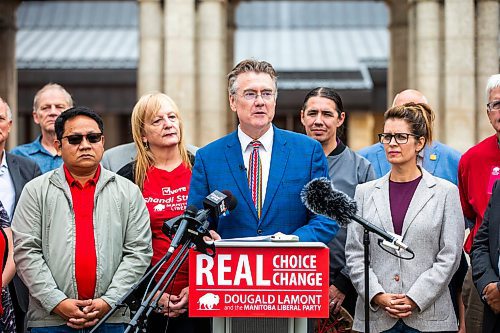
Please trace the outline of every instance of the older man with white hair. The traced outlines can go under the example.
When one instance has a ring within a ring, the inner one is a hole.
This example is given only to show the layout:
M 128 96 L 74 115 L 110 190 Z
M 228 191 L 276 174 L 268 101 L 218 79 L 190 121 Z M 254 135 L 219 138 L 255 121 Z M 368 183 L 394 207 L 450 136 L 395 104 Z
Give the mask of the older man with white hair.
M 466 252 L 471 252 L 472 260 L 472 271 L 468 275 L 464 285 L 464 291 L 469 290 L 466 307 L 467 332 L 500 332 L 500 299 L 498 231 L 498 226 L 495 233 L 495 226 L 498 222 L 494 216 L 496 201 L 496 196 L 492 196 L 494 185 L 500 176 L 500 74 L 494 74 L 488 80 L 486 90 L 487 101 L 486 108 L 486 113 L 495 133 L 468 150 L 461 158 L 458 171 L 460 196 L 464 215 L 475 223 L 474 224 L 464 246 Z M 478 292 L 473 288 L 471 276 L 474 280 Z M 491 206 L 489 214 L 485 213 L 490 205 Z M 479 296 L 483 298 L 484 307 Z
M 60 114 L 60 113 L 73 106 L 73 101 L 71 95 L 61 85 L 54 83 L 48 83 L 37 92 L 34 98 L 32 115 L 35 123 L 40 126 L 40 134 L 33 142 L 21 145 L 12 149 L 11 153 L 29 158 L 36 162 L 43 173 L 44 173 L 59 167 L 62 163 L 62 159 L 57 153 L 53 143 L 56 138 L 54 127 L 55 120 Z
M 7 103 L 0 98 L 0 200 L 0 204 L 8 215 L 8 219 L 2 219 L 2 221 L 7 221 L 9 225 L 0 225 L 0 227 L 5 228 L 7 236 L 11 238 L 10 224 L 13 214 L 22 191 L 26 183 L 41 174 L 40 170 L 36 163 L 27 158 L 14 155 L 5 151 L 5 148 L 12 124 L 12 113 Z M 15 267 L 13 261 L 11 265 L 8 264 L 5 269 L 6 275 L 2 275 L 3 280 L 1 285 L 5 286 L 2 292 L 2 304 L 4 312 L 0 320 L 1 332 L 15 332 L 16 328 L 22 332 L 23 312 L 15 311 L 18 318 L 15 318 L 12 300 L 17 304 L 17 298 L 11 299 L 7 286 L 15 273 Z M 11 283 L 10 289 L 14 292 L 14 287 Z M 12 244 L 9 245 L 11 249 L 10 254 L 12 254 Z M 17 319 L 19 325 L 15 324 Z

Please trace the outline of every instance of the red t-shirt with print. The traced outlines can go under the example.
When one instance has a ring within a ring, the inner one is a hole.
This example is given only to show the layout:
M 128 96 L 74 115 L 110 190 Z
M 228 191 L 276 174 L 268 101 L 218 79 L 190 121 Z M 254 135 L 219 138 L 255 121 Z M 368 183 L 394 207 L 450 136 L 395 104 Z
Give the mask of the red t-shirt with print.
M 181 214 L 185 211 L 188 195 L 191 176 L 191 170 L 183 163 L 171 171 L 162 170 L 152 166 L 147 172 L 143 188 L 143 195 L 150 215 L 152 235 L 153 256 L 151 265 L 154 265 L 164 256 L 170 246 L 171 240 L 162 231 L 163 222 Z M 166 288 L 166 293 L 178 295 L 182 289 L 188 286 L 188 260 L 186 260 L 176 275 L 173 285 Z M 168 262 L 164 264 L 155 277 L 155 281 L 159 281 L 162 276 L 182 246 L 179 246 L 174 253 Z

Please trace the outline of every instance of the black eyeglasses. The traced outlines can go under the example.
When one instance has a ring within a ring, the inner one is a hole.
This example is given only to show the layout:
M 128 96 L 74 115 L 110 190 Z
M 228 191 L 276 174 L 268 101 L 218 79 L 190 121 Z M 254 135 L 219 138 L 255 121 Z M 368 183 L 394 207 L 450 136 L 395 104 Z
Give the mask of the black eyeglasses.
M 69 135 L 61 138 L 63 139 L 67 139 L 69 144 L 76 145 L 80 145 L 83 140 L 84 136 L 88 142 L 91 143 L 97 143 L 101 141 L 103 134 L 104 133 L 89 133 L 85 135 L 79 134 Z
M 409 136 L 413 136 L 417 138 L 420 136 L 414 134 L 408 133 L 393 133 L 395 134 L 387 133 L 380 133 L 379 135 L 378 133 L 379 141 L 380 143 L 385 144 L 389 144 L 392 140 L 394 138 L 397 144 L 404 144 L 408 142 Z

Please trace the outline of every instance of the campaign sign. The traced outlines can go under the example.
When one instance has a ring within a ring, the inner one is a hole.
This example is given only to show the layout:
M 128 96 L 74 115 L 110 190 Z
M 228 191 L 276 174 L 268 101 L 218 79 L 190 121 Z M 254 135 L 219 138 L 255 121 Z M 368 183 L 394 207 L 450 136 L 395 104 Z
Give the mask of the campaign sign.
M 255 247 L 246 243 L 242 246 L 231 247 L 217 246 L 215 258 L 194 251 L 190 251 L 189 298 L 189 315 L 195 317 L 276 317 L 299 318 L 328 318 L 329 250 L 322 243 L 293 243 L 293 246 L 259 246 L 260 243 L 253 243 Z

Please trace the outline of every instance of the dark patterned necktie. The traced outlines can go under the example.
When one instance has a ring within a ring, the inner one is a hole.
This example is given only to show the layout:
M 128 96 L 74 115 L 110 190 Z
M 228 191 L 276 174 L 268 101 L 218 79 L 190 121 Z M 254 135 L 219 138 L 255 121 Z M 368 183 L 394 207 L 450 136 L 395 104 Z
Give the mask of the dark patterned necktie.
M 251 191 L 252 197 L 253 202 L 254 202 L 258 217 L 260 220 L 262 205 L 262 166 L 259 154 L 259 147 L 262 145 L 260 141 L 252 141 L 251 144 L 253 149 L 250 155 L 249 164 L 248 177 L 249 187 Z

